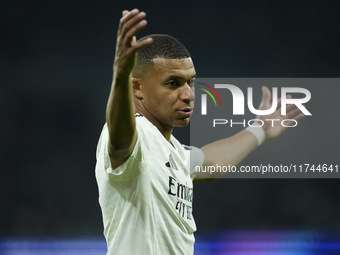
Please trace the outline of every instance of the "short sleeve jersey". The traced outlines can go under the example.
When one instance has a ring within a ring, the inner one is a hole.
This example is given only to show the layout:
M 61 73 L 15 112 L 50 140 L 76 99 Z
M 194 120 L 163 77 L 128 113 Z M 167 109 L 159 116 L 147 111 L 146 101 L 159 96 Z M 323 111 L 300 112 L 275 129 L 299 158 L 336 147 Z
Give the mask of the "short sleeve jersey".
M 108 248 L 108 255 L 146 254 L 150 255 L 185 254 L 193 254 L 194 237 L 193 232 L 197 230 L 192 213 L 193 191 L 193 179 L 196 173 L 190 170 L 190 165 L 202 165 L 204 160 L 202 151 L 196 148 L 182 145 L 171 135 L 171 144 L 166 140 L 156 127 L 143 116 L 137 115 L 136 124 L 138 135 L 137 142 L 131 155 L 122 165 L 112 170 L 107 149 L 108 137 L 108 131 L 105 124 L 97 148 L 97 156 L 96 175 L 99 191 L 99 201 L 103 215 L 104 233 Z

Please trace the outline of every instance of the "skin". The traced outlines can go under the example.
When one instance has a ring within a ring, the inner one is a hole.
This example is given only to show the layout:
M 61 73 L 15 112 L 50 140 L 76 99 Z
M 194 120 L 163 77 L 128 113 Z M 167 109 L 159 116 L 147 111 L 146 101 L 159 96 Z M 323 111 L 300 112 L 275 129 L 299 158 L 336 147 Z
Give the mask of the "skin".
M 153 124 L 154 124 L 167 140 L 170 141 L 170 137 L 173 129 L 176 126 L 182 127 L 188 124 L 194 108 L 194 81 L 196 73 L 191 58 L 179 59 L 171 59 L 157 58 L 153 60 L 154 66 L 149 68 L 147 74 L 141 79 L 133 79 L 133 84 L 134 90 L 136 111 L 144 116 Z

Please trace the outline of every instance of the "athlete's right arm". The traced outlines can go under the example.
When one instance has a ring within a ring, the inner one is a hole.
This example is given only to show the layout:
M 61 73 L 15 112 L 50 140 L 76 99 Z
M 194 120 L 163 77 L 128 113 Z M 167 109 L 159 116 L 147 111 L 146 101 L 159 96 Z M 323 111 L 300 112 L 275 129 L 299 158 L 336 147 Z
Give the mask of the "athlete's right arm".
M 137 51 L 144 46 L 152 42 L 151 38 L 144 40 L 140 42 L 136 42 L 136 35 L 140 30 L 146 26 L 145 13 L 135 9 L 131 11 L 123 11 L 123 16 L 120 21 L 117 36 L 117 40 L 115 58 L 113 68 L 113 78 L 112 85 L 107 105 L 106 114 L 106 120 L 109 134 L 108 151 L 111 161 L 112 169 L 116 168 L 123 163 L 131 154 L 134 148 L 137 138 L 137 134 L 135 118 L 135 111 L 133 99 L 132 80 L 132 71 L 136 61 Z

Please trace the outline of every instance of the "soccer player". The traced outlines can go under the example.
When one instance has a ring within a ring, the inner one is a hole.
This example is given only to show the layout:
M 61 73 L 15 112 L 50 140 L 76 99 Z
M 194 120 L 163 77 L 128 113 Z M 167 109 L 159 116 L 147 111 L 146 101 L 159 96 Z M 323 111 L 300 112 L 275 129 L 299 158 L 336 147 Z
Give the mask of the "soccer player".
M 234 136 L 212 143 L 200 149 L 181 145 L 172 135 L 172 131 L 175 126 L 181 127 L 188 124 L 194 107 L 194 82 L 196 74 L 193 62 L 187 49 L 175 39 L 166 35 L 151 35 L 136 41 L 135 35 L 146 26 L 145 13 L 135 9 L 131 11 L 124 11 L 118 28 L 116 51 L 113 69 L 113 80 L 106 111 L 106 121 L 97 148 L 96 177 L 99 189 L 99 200 L 103 215 L 104 233 L 108 248 L 108 255 L 118 254 L 125 255 L 131 254 L 162 255 L 193 254 L 195 223 L 192 213 L 193 182 L 211 181 L 210 173 L 195 172 L 193 166 L 212 165 L 236 165 L 242 160 L 263 141 L 277 137 L 285 128 L 279 125 L 266 124 L 255 132 L 250 129 L 243 130 Z M 280 116 L 279 110 L 265 118 L 276 119 L 286 118 L 299 120 L 304 116 L 295 106 L 287 106 L 287 116 Z M 260 109 L 269 109 L 271 97 L 269 90 L 264 86 Z

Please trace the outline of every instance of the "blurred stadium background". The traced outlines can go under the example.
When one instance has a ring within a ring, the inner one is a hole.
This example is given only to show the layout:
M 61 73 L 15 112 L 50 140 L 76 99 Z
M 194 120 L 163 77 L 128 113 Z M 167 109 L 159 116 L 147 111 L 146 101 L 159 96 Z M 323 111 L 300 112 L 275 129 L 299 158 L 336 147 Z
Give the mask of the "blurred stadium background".
M 70 0 L 48 1 L 36 0 L 30 1 L 16 0 L 2 3 L 0 19 L 0 117 L 0 160 L 1 164 L 0 187 L 0 254 L 105 254 L 106 248 L 102 232 L 102 222 L 94 173 L 96 144 L 105 119 L 105 108 L 111 82 L 117 24 L 122 10 L 136 7 L 147 12 L 148 27 L 140 33 L 139 37 L 153 33 L 168 33 L 180 40 L 190 51 L 199 77 L 338 77 L 340 72 L 339 1 L 249 1 L 148 1 L 78 1 Z M 195 254 L 339 254 L 340 190 L 338 179 L 235 179 L 228 179 L 195 186 L 194 214 L 198 228 Z M 308 144 L 305 153 L 321 147 L 325 154 L 339 150 L 339 140 L 337 116 L 338 108 L 333 108 L 335 122 L 327 126 L 325 120 L 321 123 L 320 116 L 304 121 L 311 127 L 303 131 L 310 139 L 293 141 Z M 175 136 L 184 143 L 188 143 L 189 128 L 175 130 Z M 280 141 L 273 141 L 268 148 L 275 148 Z M 314 142 L 315 137 L 324 143 Z M 321 156 L 317 160 L 324 164 Z

